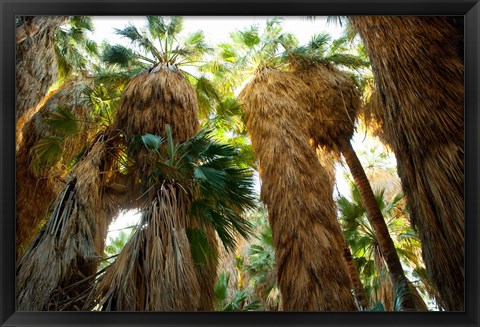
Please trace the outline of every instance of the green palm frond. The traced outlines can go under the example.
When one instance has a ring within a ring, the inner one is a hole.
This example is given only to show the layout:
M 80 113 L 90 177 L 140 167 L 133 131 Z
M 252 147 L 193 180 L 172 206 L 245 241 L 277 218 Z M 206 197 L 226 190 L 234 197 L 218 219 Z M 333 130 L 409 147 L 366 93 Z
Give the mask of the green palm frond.
M 141 34 L 137 27 L 132 24 L 128 25 L 122 29 L 115 28 L 115 32 L 116 34 L 127 38 L 133 43 L 143 46 L 147 48 L 151 45 L 150 44 L 143 34 Z
M 146 63 L 151 64 L 155 63 L 155 61 L 147 57 L 143 56 L 124 46 L 120 45 L 112 45 L 114 46 L 107 45 L 104 49 L 102 55 L 102 59 L 105 63 L 112 64 L 116 64 L 121 67 L 125 68 L 129 67 L 133 65 L 138 65 L 144 68 L 148 67 Z
M 249 49 L 260 43 L 259 30 L 258 26 L 256 25 L 252 25 L 246 29 L 242 30 L 235 31 L 231 33 L 231 37 L 235 44 L 237 44 L 245 48 Z
M 369 62 L 361 57 L 354 55 L 343 53 L 337 53 L 332 55 L 325 58 L 325 62 L 326 61 L 339 66 L 343 66 L 352 69 L 357 69 L 362 68 L 369 67 Z
M 135 58 L 132 50 L 126 47 L 119 45 L 113 45 L 115 46 L 110 46 L 105 49 L 102 55 L 102 60 L 110 64 L 117 64 L 123 67 L 128 67 Z
M 96 58 L 98 55 L 98 48 L 95 42 L 87 37 L 87 32 L 91 32 L 94 30 L 92 20 L 92 18 L 87 16 L 71 16 L 66 27 L 59 29 L 56 33 L 55 51 L 58 59 L 59 75 L 60 79 L 67 78 L 74 70 L 85 70 L 91 58 Z
M 183 21 L 184 21 L 182 16 L 171 16 L 170 19 L 169 23 L 166 25 L 167 29 L 166 27 L 167 32 L 170 36 L 175 37 L 183 30 Z
M 336 24 L 342 26 L 346 23 L 347 19 L 347 17 L 345 16 L 328 16 L 327 19 L 327 24 Z
M 214 286 L 215 300 L 217 309 L 218 308 L 222 302 L 226 300 L 228 295 L 228 287 L 230 279 L 230 275 L 229 273 L 221 272 L 218 277 Z
M 94 31 L 94 27 L 92 19 L 92 17 L 88 16 L 74 16 L 70 17 L 70 24 L 74 27 L 78 29 L 85 30 L 92 32 Z
M 98 56 L 99 54 L 99 48 L 96 42 L 91 40 L 85 40 L 85 49 L 88 55 L 89 54 L 91 56 Z
M 331 36 L 327 33 L 320 33 L 315 35 L 314 35 L 307 45 L 307 47 L 309 50 L 317 52 L 320 56 L 326 53 L 328 49 L 327 46 L 330 44 L 331 40 Z
M 249 294 L 248 290 L 242 289 L 243 290 L 234 289 L 233 294 L 229 294 L 230 272 L 221 272 L 218 277 L 216 282 L 214 286 L 215 300 L 215 306 L 218 311 L 224 311 L 228 312 L 237 311 L 252 311 L 258 309 L 260 306 L 260 302 L 256 300 L 254 301 L 249 301 L 250 294 Z
M 43 121 L 48 127 L 65 136 L 71 136 L 75 134 L 79 131 L 80 127 L 78 122 L 79 122 L 78 118 L 72 113 L 66 109 L 59 106 L 55 111 L 51 112 Z
M 138 30 L 136 26 L 131 24 L 121 29 L 115 29 L 116 34 L 120 35 L 127 38 L 134 44 L 140 47 L 144 51 L 154 56 L 157 60 L 161 62 L 165 61 L 165 57 L 156 47 L 153 41 L 151 40 L 146 32 Z M 155 63 L 155 60 L 151 59 L 147 60 L 147 56 L 142 56 L 137 53 L 135 54 L 145 60 L 150 62 Z
M 182 186 L 192 198 L 189 212 L 192 218 L 212 225 L 226 248 L 230 250 L 234 249 L 237 233 L 247 239 L 252 231 L 251 225 L 242 215 L 244 211 L 255 208 L 256 204 L 253 189 L 254 184 L 251 170 L 239 167 L 234 159 L 238 154 L 238 149 L 230 145 L 220 143 L 212 139 L 212 131 L 204 128 L 192 138 L 181 144 L 175 144 L 171 136 L 170 128 L 166 125 L 166 140 L 151 134 L 133 137 L 131 142 L 130 147 L 144 146 L 151 154 L 147 157 L 156 169 L 149 175 L 152 185 L 161 180 L 174 180 Z
M 349 51 L 348 43 L 348 39 L 345 37 L 343 36 L 339 38 L 332 41 L 328 50 L 328 54 L 331 55 L 338 53 L 343 53 Z
M 164 20 L 162 16 L 147 16 L 147 26 L 148 30 L 152 36 L 158 39 L 161 39 L 165 37 L 167 30 L 167 28 Z
M 194 261 L 197 265 L 204 265 L 211 259 L 214 254 L 213 250 L 209 244 L 208 239 L 205 233 L 201 230 L 197 228 L 187 228 L 187 236 L 189 240 L 192 257 Z
M 238 59 L 238 55 L 235 50 L 235 49 L 232 44 L 220 44 L 219 47 L 219 51 L 221 59 L 227 62 L 231 63 L 235 63 Z
M 140 135 L 141 140 L 143 144 L 148 150 L 153 151 L 159 150 L 161 146 L 164 142 L 165 140 L 160 136 L 155 135 L 151 134 Z
M 215 105 L 217 103 L 222 99 L 216 87 L 211 80 L 207 79 L 205 76 L 201 76 L 198 78 L 194 79 L 193 83 L 195 88 L 199 105 L 200 116 L 206 118 L 207 118 L 212 109 Z
M 64 138 L 56 136 L 47 136 L 38 140 L 31 150 L 32 159 L 31 163 L 31 167 L 34 174 L 39 175 L 43 171 L 52 167 L 56 163 L 58 162 L 61 157 L 63 150 Z
M 202 31 L 198 31 L 190 34 L 184 39 L 181 46 L 178 45 L 176 48 L 171 51 L 172 55 L 170 59 L 170 62 L 181 64 L 189 62 L 194 62 L 199 60 L 206 54 L 210 53 L 212 50 L 205 41 L 204 35 Z M 177 58 L 181 58 L 180 60 Z
M 95 76 L 95 84 L 101 86 L 109 92 L 102 92 L 102 98 L 112 98 L 118 95 L 121 90 L 128 82 L 130 80 L 141 72 L 145 70 L 145 67 L 139 66 L 135 66 L 135 56 L 128 53 L 128 48 L 127 51 L 120 49 L 116 50 L 111 54 L 107 54 L 110 50 L 105 45 L 103 48 L 102 58 L 109 64 L 107 65 L 98 65 L 94 66 Z M 128 67 L 129 58 L 131 57 L 133 68 L 126 70 L 121 67 Z M 115 63 L 117 59 L 120 63 Z M 112 57 L 111 60 L 107 57 Z M 113 93 L 113 96 L 109 95 Z M 104 55 L 106 58 L 103 58 Z
M 402 311 L 403 303 L 403 299 L 405 299 L 407 295 L 411 292 L 408 286 L 408 284 L 403 283 L 395 285 L 394 294 L 393 311 Z

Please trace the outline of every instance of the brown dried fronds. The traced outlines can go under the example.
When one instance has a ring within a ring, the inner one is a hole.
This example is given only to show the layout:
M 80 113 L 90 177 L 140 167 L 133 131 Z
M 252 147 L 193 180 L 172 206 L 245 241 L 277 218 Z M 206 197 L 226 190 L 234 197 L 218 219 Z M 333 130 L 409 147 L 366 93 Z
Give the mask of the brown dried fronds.
M 453 17 L 371 17 L 364 16 L 351 18 L 354 27 L 359 31 L 370 57 L 381 104 L 385 138 L 392 147 L 397 158 L 398 170 L 407 199 L 413 221 L 417 228 L 421 239 L 424 259 L 428 274 L 437 287 L 444 302 L 442 306 L 449 310 L 464 310 L 464 304 L 464 145 L 464 83 L 463 32 Z
M 343 236 L 336 218 L 335 205 L 329 188 L 324 186 L 329 184 L 328 175 L 320 164 L 309 142 L 310 137 L 308 123 L 312 119 L 305 109 L 306 104 L 315 102 L 313 96 L 305 91 L 310 88 L 294 74 L 271 69 L 264 69 L 256 72 L 253 78 L 240 93 L 239 98 L 245 107 L 247 128 L 251 136 L 253 147 L 260 164 L 260 174 L 262 181 L 262 199 L 268 208 L 276 254 L 278 279 L 283 301 L 283 310 L 294 311 L 308 310 L 313 311 L 347 311 L 356 310 L 351 290 L 351 284 L 342 254 L 343 248 Z
M 132 238 L 125 246 L 113 264 L 107 268 L 105 273 L 101 278 L 88 303 L 90 308 L 107 311 L 193 311 L 198 310 L 202 296 L 196 269 L 190 250 L 190 246 L 187 235 L 187 225 L 188 217 L 187 208 L 188 200 L 184 191 L 176 185 L 167 183 L 160 187 L 153 201 L 146 204 L 142 211 L 142 222 Z
M 19 310 L 49 310 L 52 304 L 52 297 L 59 290 L 95 274 L 98 261 L 103 256 L 103 244 L 107 232 L 106 227 L 117 212 L 117 207 L 114 202 L 105 201 L 103 192 L 104 186 L 101 174 L 106 153 L 106 141 L 100 136 L 83 159 L 72 170 L 69 175 L 69 181 L 61 193 L 57 197 L 55 206 L 45 226 L 29 247 L 18 266 L 17 279 L 17 304 Z M 78 292 L 83 292 L 84 288 L 76 288 L 69 294 L 64 295 L 71 298 L 76 296 Z M 77 307 L 82 304 L 72 303 Z
M 130 81 L 126 87 L 118 108 L 113 128 L 121 130 L 128 136 L 147 134 L 152 134 L 165 136 L 165 125 L 169 124 L 172 129 L 172 133 L 175 143 L 183 142 L 195 134 L 199 129 L 198 116 L 198 105 L 195 91 L 192 85 L 187 82 L 182 72 L 164 67 L 155 72 L 142 73 Z
M 22 131 L 17 131 L 17 145 L 16 162 L 17 200 L 16 204 L 17 212 L 17 253 L 21 253 L 21 247 L 25 247 L 35 235 L 39 222 L 44 219 L 51 204 L 62 187 L 58 182 L 57 178 L 63 178 L 67 172 L 66 166 L 71 159 L 85 148 L 93 132 L 88 124 L 90 107 L 82 93 L 85 87 L 91 84 L 91 79 L 80 78 L 72 80 L 53 92 L 33 116 L 23 127 Z M 62 135 L 63 131 L 49 124 L 49 119 L 54 119 L 59 107 L 67 111 L 78 119 L 78 132 L 67 136 Z M 61 147 L 57 163 L 50 162 L 45 166 L 39 157 L 37 150 L 38 142 L 47 137 L 59 137 L 57 145 Z
M 118 107 L 115 119 L 112 128 L 123 132 L 128 146 L 132 138 L 137 135 L 152 134 L 165 137 L 165 125 L 170 125 L 174 142 L 180 143 L 195 135 L 199 128 L 198 115 L 198 106 L 196 93 L 192 85 L 188 83 L 181 71 L 165 65 L 149 73 L 145 72 L 132 79 L 125 88 L 124 93 Z M 145 150 L 137 151 L 129 148 L 127 153 L 132 165 L 132 172 L 136 179 L 135 184 L 139 180 L 144 180 L 152 168 L 150 163 L 146 161 Z
M 293 73 L 303 81 L 308 87 L 309 91 L 313 93 L 313 98 L 310 103 L 305 103 L 305 109 L 309 111 L 313 120 L 311 127 L 311 134 L 315 142 L 331 151 L 339 153 L 343 144 L 351 139 L 354 131 L 356 117 L 361 104 L 360 95 L 351 76 L 339 70 L 328 64 L 313 64 L 307 68 L 302 68 L 294 69 Z M 303 99 L 309 99 L 304 96 Z

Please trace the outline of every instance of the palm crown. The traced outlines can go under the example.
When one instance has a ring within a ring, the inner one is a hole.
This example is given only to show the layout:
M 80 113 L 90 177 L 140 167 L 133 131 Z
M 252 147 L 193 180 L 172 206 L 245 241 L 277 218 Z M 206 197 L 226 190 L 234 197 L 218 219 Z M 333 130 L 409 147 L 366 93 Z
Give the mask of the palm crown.
M 135 26 L 131 24 L 122 29 L 116 29 L 116 33 L 130 40 L 137 49 L 132 49 L 121 45 L 107 46 L 103 54 L 104 61 L 124 67 L 140 66 L 144 68 L 150 68 L 160 63 L 166 63 L 177 66 L 191 65 L 202 58 L 210 50 L 205 41 L 203 32 L 199 31 L 191 33 L 182 38 L 180 34 L 183 28 L 183 18 L 178 16 L 168 18 L 160 16 L 147 16 L 147 24 L 145 28 L 139 29 Z

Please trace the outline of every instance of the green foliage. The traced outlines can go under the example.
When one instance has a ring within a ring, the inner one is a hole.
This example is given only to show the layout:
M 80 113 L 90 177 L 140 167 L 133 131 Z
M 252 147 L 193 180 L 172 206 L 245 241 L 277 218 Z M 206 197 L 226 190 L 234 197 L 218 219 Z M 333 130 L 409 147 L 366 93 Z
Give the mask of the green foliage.
M 214 286 L 215 298 L 215 307 L 217 311 L 225 311 L 229 312 L 234 311 L 254 311 L 260 308 L 260 302 L 257 300 L 249 302 L 249 293 L 246 289 L 241 290 L 235 289 L 232 294 L 229 294 L 230 273 L 221 272 Z
M 123 28 L 115 30 L 117 34 L 130 40 L 140 50 L 134 50 L 118 45 L 106 47 L 102 56 L 105 62 L 112 64 L 117 64 L 124 68 L 134 66 L 149 67 L 154 66 L 160 63 L 169 63 L 176 66 L 189 65 L 203 58 L 203 56 L 211 51 L 206 43 L 203 32 L 199 31 L 194 32 L 182 37 L 180 34 L 183 30 L 183 17 L 177 16 L 168 17 L 156 16 L 147 16 L 147 25 L 143 28 L 139 29 L 134 25 L 130 24 Z
M 94 30 L 91 17 L 87 16 L 73 16 L 68 20 L 67 27 L 58 30 L 56 33 L 55 51 L 57 55 L 59 78 L 62 79 L 66 78 L 75 71 L 83 71 L 87 70 L 90 59 L 97 57 L 99 52 L 97 44 L 87 37 L 87 33 Z
M 280 294 L 276 280 L 274 247 L 273 242 L 272 233 L 267 220 L 267 210 L 261 207 L 256 210 L 249 213 L 249 219 L 253 225 L 253 229 L 257 232 L 255 237 L 245 250 L 240 250 L 236 257 L 236 265 L 240 275 L 238 283 L 233 288 L 242 295 L 246 304 L 255 304 L 258 310 L 276 311 L 280 309 L 281 303 Z
M 115 237 L 109 236 L 106 242 L 106 246 L 104 248 L 103 260 L 101 261 L 97 270 L 100 271 L 112 263 L 114 259 L 119 254 L 131 237 L 133 233 L 133 228 L 129 228 L 131 232 L 125 232 L 125 230 L 121 230 Z
M 32 172 L 37 175 L 40 175 L 43 170 L 51 167 L 60 160 L 63 150 L 64 138 L 57 136 L 46 136 L 37 141 L 31 150 L 32 159 L 31 164 Z
M 208 239 L 205 233 L 201 230 L 197 228 L 187 228 L 187 236 L 190 244 L 190 248 L 193 260 L 196 265 L 204 265 L 211 259 L 214 254 L 208 242 Z
M 91 125 L 90 127 L 100 129 L 110 126 L 113 121 L 117 107 L 119 103 L 125 86 L 132 77 L 139 73 L 139 69 L 122 70 L 120 66 L 104 65 L 102 64 L 94 66 L 95 75 L 94 84 L 92 87 L 86 87 L 83 93 L 85 97 L 90 104 L 91 110 L 91 116 L 95 125 Z M 104 50 L 106 47 L 104 44 L 103 46 Z
M 134 53 L 131 49 L 121 45 L 115 45 L 111 46 L 107 44 L 104 48 L 101 59 L 108 64 L 116 64 L 123 68 L 127 68 L 134 64 L 140 65 L 146 69 L 147 65 L 142 66 L 142 62 L 137 59 Z M 154 64 L 154 61 L 147 58 L 144 60 Z
M 78 132 L 80 127 L 78 123 L 78 118 L 72 113 L 66 109 L 59 106 L 56 110 L 49 114 L 49 116 L 43 122 L 51 129 L 64 136 L 70 136 L 74 135 Z
M 170 126 L 166 126 L 167 135 L 165 139 L 149 134 L 133 138 L 130 147 L 144 146 L 149 152 L 149 159 L 155 168 L 149 177 L 148 184 L 153 186 L 160 181 L 171 180 L 181 185 L 190 195 L 192 199 L 189 212 L 192 219 L 199 219 L 212 225 L 226 248 L 233 251 L 236 241 L 236 232 L 248 239 L 252 231 L 250 223 L 241 216 L 245 210 L 256 208 L 256 204 L 252 189 L 253 185 L 252 172 L 248 169 L 238 167 L 234 159 L 239 150 L 230 145 L 220 143 L 212 139 L 211 130 L 202 130 L 192 138 L 181 144 L 175 144 L 171 136 Z
M 345 37 L 332 41 L 330 35 L 326 33 L 320 33 L 313 36 L 311 40 L 306 45 L 298 46 L 285 45 L 285 51 L 281 56 L 282 60 L 292 63 L 301 64 L 307 67 L 313 64 L 332 64 L 336 66 L 344 67 L 349 69 L 356 70 L 369 67 L 369 62 L 364 57 L 353 54 Z
M 342 195 L 337 201 L 337 205 L 339 210 L 339 217 L 344 234 L 358 268 L 361 279 L 367 294 L 375 293 L 382 281 L 388 277 L 385 264 L 380 272 L 375 261 L 383 260 L 376 237 L 374 230 L 370 225 L 357 187 L 352 183 L 351 186 L 351 201 Z M 396 250 L 402 262 L 407 268 L 407 270 L 420 271 L 424 269 L 419 252 L 420 246 L 418 236 L 415 232 L 409 225 L 405 210 L 402 207 L 403 194 L 399 193 L 389 200 L 385 200 L 385 193 L 383 189 L 375 193 L 376 201 L 385 218 L 390 234 L 394 242 Z M 417 289 L 424 292 L 429 288 L 428 284 L 417 284 Z M 401 293 L 401 289 L 395 291 Z

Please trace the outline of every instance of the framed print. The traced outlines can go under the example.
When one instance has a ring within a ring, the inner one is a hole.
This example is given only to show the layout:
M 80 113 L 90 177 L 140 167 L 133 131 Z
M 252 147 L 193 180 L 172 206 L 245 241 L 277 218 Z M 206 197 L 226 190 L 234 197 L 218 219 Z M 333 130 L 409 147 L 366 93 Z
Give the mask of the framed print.
M 371 2 L 335 1 L 150 1 L 2 1 L 1 176 L 1 326 L 226 325 L 291 326 L 422 325 L 478 326 L 478 83 L 479 2 L 475 1 Z

